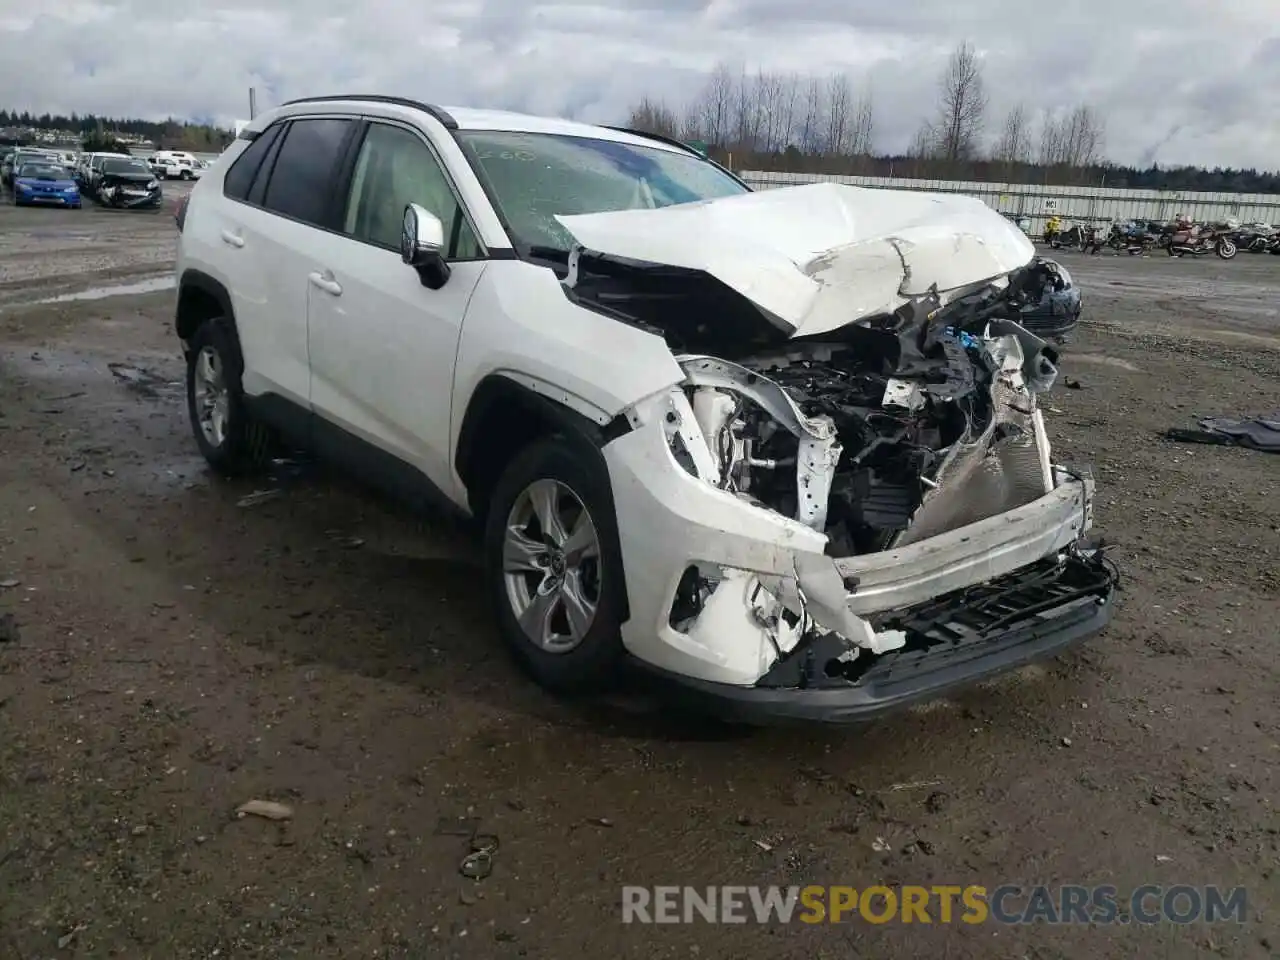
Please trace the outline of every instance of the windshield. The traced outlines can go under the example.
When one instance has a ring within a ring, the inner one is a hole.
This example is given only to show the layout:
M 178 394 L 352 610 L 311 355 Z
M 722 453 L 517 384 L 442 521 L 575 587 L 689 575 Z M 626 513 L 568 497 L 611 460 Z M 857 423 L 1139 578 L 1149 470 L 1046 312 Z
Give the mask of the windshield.
M 150 169 L 141 161 L 134 159 L 108 159 L 103 161 L 102 166 L 103 172 L 116 174 L 127 173 L 151 173 Z
M 640 146 L 610 140 L 550 134 L 490 131 L 464 131 L 458 135 L 470 161 L 490 187 L 491 198 L 519 246 L 568 254 L 574 239 L 553 217 L 632 209 L 661 207 L 747 193 L 749 189 L 707 160 L 659 147 Z
M 63 179 L 65 175 L 62 169 L 47 162 L 35 163 L 26 162 L 22 164 L 17 173 L 19 178 L 26 178 Z

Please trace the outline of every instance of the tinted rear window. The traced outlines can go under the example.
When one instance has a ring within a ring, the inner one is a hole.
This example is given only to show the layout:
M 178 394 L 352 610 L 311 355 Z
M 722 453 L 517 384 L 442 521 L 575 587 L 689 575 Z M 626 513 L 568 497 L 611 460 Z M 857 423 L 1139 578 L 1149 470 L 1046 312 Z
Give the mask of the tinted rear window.
M 273 211 L 308 223 L 323 225 L 327 219 L 335 186 L 334 179 L 347 135 L 354 121 L 345 119 L 319 118 L 295 120 L 291 123 L 274 164 L 264 200 L 264 206 Z
M 232 164 L 224 179 L 224 195 L 231 199 L 245 200 L 261 164 L 283 127 L 282 123 L 277 123 L 266 130 L 254 140 L 250 144 Z

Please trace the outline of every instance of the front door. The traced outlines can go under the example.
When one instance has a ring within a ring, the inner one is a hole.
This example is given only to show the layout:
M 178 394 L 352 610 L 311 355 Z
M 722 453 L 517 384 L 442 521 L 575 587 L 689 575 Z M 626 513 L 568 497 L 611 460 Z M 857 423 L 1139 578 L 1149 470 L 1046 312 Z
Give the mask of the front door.
M 355 162 L 342 231 L 317 236 L 308 275 L 308 334 L 311 374 L 310 396 L 314 413 L 421 471 L 441 490 L 451 489 L 449 446 L 454 367 L 464 312 L 486 266 L 471 226 L 433 150 L 419 132 L 385 121 L 369 125 Z M 423 286 L 417 272 L 400 260 L 399 242 L 404 207 L 414 201 L 442 220 L 452 274 L 438 291 Z

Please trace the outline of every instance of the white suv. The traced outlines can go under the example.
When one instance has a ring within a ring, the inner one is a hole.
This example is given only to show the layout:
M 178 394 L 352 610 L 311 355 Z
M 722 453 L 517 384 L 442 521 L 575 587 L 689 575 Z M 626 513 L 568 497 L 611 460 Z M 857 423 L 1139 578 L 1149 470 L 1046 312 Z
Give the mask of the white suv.
M 1052 463 L 1036 395 L 1053 384 L 1056 354 L 1014 321 L 1051 280 L 1018 228 L 977 200 L 820 184 L 757 192 L 689 146 L 641 133 L 499 112 L 444 109 L 400 98 L 342 96 L 295 101 L 255 119 L 198 183 L 181 209 L 176 328 L 188 361 L 189 412 L 199 449 L 222 472 L 253 470 L 278 441 L 312 450 L 415 504 L 443 503 L 479 521 L 485 542 L 487 587 L 501 634 L 535 678 L 559 692 L 599 690 L 628 664 L 734 719 L 857 720 L 1002 671 L 1097 631 L 1108 621 L 1116 576 L 1101 551 L 1081 540 L 1091 523 L 1092 479 Z

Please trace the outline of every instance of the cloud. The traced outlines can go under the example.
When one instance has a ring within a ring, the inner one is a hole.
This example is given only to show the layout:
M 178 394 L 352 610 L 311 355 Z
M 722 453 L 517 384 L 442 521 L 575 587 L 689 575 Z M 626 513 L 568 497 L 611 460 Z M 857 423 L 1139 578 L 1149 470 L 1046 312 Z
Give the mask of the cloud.
M 843 72 L 875 92 L 877 149 L 905 150 L 919 124 L 934 111 L 938 76 L 957 41 L 971 39 L 983 57 L 990 98 L 988 134 L 995 137 L 1003 112 L 1019 101 L 1034 113 L 1089 102 L 1105 119 L 1107 156 L 1124 163 L 1145 160 L 1269 168 L 1280 166 L 1280 127 L 1273 122 L 1276 92 L 1280 87 L 1280 23 L 1273 0 L 1236 0 L 1215 4 L 1182 0 L 1134 0 L 1104 6 L 1096 0 L 1061 0 L 1053 5 L 1011 0 L 814 0 L 802 5 L 756 0 L 571 0 L 543 4 L 509 0 L 367 0 L 358 4 L 335 0 L 126 0 L 40 4 L 24 0 L 0 0 L 0 105 L 39 112 L 92 112 L 118 116 L 238 118 L 247 115 L 249 87 L 257 87 L 260 107 L 302 96 L 336 92 L 387 92 L 438 102 L 566 115 L 590 121 L 620 123 L 639 96 L 650 95 L 676 106 L 688 101 L 717 62 L 803 74 Z

